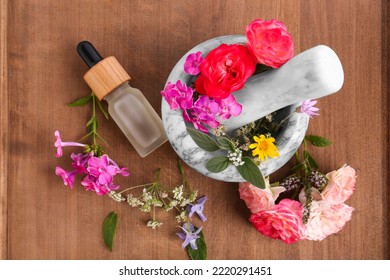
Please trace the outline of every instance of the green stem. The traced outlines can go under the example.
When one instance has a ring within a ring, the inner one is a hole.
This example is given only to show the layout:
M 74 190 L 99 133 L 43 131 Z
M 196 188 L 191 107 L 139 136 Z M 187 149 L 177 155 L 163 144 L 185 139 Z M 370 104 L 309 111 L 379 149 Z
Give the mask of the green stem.
M 291 117 L 295 112 L 293 112 L 290 114 L 279 123 L 275 129 L 276 132 L 279 128 L 280 130 L 281 125 Z
M 130 187 L 126 189 L 125 189 L 118 193 L 120 194 L 133 189 L 138 188 L 149 186 L 151 186 L 154 184 L 152 183 L 147 183 L 149 184 L 144 184 Z
M 191 193 L 192 191 L 191 187 L 186 178 L 182 164 L 180 158 L 178 158 L 178 167 L 181 175 L 183 187 L 185 188 L 188 187 L 188 189 L 189 189 Z
M 92 98 L 93 108 L 92 115 L 93 113 L 92 117 L 96 119 L 96 97 L 94 93 L 92 93 Z M 93 133 L 92 132 L 93 142 L 94 146 L 97 146 L 96 139 L 96 134 L 97 134 L 96 130 L 96 126 L 94 126 Z

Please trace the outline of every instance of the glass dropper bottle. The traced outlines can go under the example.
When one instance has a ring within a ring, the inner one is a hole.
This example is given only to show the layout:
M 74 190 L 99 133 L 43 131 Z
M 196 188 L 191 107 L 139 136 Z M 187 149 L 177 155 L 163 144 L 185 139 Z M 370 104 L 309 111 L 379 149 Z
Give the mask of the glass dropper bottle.
M 153 108 L 143 95 L 140 90 L 132 87 L 128 83 L 131 78 L 119 63 L 114 56 L 110 56 L 103 59 L 91 43 L 87 41 L 83 41 L 78 44 L 77 49 L 78 53 L 90 69 L 84 74 L 84 79 L 90 87 L 99 100 L 106 100 L 108 103 L 108 112 L 141 157 L 145 157 L 164 143 L 167 139 L 162 123 L 161 119 Z

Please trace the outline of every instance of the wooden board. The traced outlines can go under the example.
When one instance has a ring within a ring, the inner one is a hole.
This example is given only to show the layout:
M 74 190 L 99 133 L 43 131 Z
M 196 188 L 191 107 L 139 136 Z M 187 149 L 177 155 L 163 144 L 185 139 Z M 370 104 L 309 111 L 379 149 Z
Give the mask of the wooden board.
M 110 0 L 100 1 L 0 0 L 1 39 L 0 64 L 1 75 L 0 114 L 0 258 L 5 259 L 187 259 L 186 252 L 180 248 L 181 241 L 173 234 L 177 231 L 173 213 L 160 215 L 165 225 L 155 232 L 143 225 L 149 216 L 123 204 L 119 204 L 106 197 L 99 197 L 79 186 L 70 191 L 54 173 L 55 166 L 68 166 L 71 149 L 65 150 L 65 157 L 58 159 L 54 157 L 54 130 L 60 130 L 64 140 L 74 141 L 81 138 L 86 132 L 84 126 L 90 115 L 90 108 L 69 108 L 65 104 L 90 93 L 82 78 L 87 69 L 76 53 L 76 44 L 82 40 L 91 40 L 103 56 L 114 55 L 130 73 L 133 86 L 141 89 L 154 108 L 160 113 L 160 93 L 175 62 L 190 48 L 207 39 L 228 34 L 244 34 L 245 26 L 254 18 L 276 18 L 285 22 L 293 36 L 297 53 L 320 44 L 329 45 L 339 56 L 345 70 L 345 84 L 340 92 L 320 100 L 321 116 L 310 122 L 309 133 L 325 136 L 335 142 L 330 148 L 313 150 L 323 172 L 328 172 L 347 162 L 358 171 L 357 191 L 347 203 L 356 209 L 351 220 L 341 232 L 321 242 L 304 241 L 288 245 L 261 235 L 248 223 L 249 212 L 237 193 L 238 184 L 219 182 L 205 177 L 186 167 L 191 185 L 209 198 L 205 212 L 208 218 L 204 226 L 210 259 L 389 259 L 389 177 L 388 166 L 389 144 L 389 49 L 389 6 L 386 0 L 351 0 L 187 1 L 150 0 L 120 1 Z M 154 170 L 161 166 L 163 182 L 173 185 L 180 183 L 176 166 L 176 155 L 168 143 L 146 158 L 141 159 L 112 121 L 101 118 L 100 132 L 111 146 L 105 151 L 119 163 L 130 167 L 131 176 L 121 181 L 122 185 L 140 184 L 153 180 Z M 119 214 L 119 222 L 113 252 L 108 251 L 101 241 L 101 225 L 104 218 L 112 210 Z M 281 180 L 291 167 L 290 163 L 271 177 L 273 181 Z

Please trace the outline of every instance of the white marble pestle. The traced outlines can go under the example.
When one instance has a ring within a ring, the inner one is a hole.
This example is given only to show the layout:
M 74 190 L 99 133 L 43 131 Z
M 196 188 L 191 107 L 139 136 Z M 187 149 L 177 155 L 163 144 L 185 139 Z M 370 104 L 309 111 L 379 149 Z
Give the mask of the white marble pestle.
M 243 108 L 241 115 L 238 117 L 233 117 L 223 122 L 229 130 L 233 130 L 263 117 L 284 107 L 299 103 L 309 99 L 314 99 L 326 96 L 339 91 L 343 84 L 344 78 L 343 68 L 339 59 L 335 52 L 330 48 L 323 45 L 319 45 L 301 53 L 290 60 L 279 69 L 273 69 L 254 76 L 250 77 L 242 90 L 233 93 L 238 103 L 242 104 Z
M 309 118 L 306 114 L 293 113 L 300 104 L 304 100 L 322 97 L 338 91 L 342 87 L 344 76 L 342 66 L 336 54 L 327 46 L 317 46 L 302 53 L 293 58 L 279 69 L 274 69 L 252 77 L 246 83 L 242 90 L 234 93 L 238 102 L 243 105 L 243 110 L 240 116 L 234 117 L 224 122 L 228 129 L 234 129 L 251 122 L 279 109 L 283 108 L 281 115 L 286 116 L 292 114 L 285 123 L 285 126 L 276 139 L 280 156 L 266 161 L 259 166 L 264 176 L 271 174 L 280 168 L 289 161 L 301 144 L 308 126 Z M 220 173 L 209 172 L 206 168 L 206 163 L 212 158 L 219 155 L 226 155 L 225 151 L 208 152 L 198 147 L 187 131 L 187 126 L 180 110 L 171 110 L 167 102 L 163 98 L 161 110 L 164 128 L 170 143 L 177 154 L 190 166 L 199 172 L 211 178 L 229 182 L 240 182 L 244 181 L 234 166 L 230 166 Z M 210 51 L 223 43 L 228 44 L 245 43 L 245 37 L 240 35 L 232 35 L 214 38 L 199 44 L 186 53 L 177 63 L 170 73 L 167 82 L 175 82 L 179 80 L 187 84 L 191 84 L 192 76 L 184 72 L 183 68 L 187 55 L 200 50 L 205 55 Z

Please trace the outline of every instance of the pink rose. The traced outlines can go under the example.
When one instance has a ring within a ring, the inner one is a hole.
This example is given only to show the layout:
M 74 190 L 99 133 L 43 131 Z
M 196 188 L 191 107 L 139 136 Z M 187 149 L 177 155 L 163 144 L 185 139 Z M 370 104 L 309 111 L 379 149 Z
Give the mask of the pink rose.
M 265 21 L 261 19 L 256 19 L 249 24 L 246 28 L 247 46 L 251 53 L 256 58 L 257 62 L 274 68 L 278 68 L 294 56 L 294 44 L 291 36 L 287 31 L 287 27 L 280 21 L 272 19 L 274 20 Z
M 227 98 L 230 94 L 230 93 L 241 89 L 248 78 L 254 73 L 256 64 L 248 50 L 245 46 L 237 44 L 230 45 L 222 44 L 220 46 L 212 50 L 204 59 L 200 65 L 200 75 L 196 82 L 196 90 L 201 94 L 205 94 L 212 98 L 223 99 Z
M 268 182 L 266 182 L 266 189 L 261 189 L 247 182 L 239 182 L 239 188 L 240 198 L 245 201 L 246 204 L 252 213 L 256 213 L 265 210 L 271 209 L 275 205 L 275 201 L 281 192 L 282 192 L 286 189 L 282 187 L 275 187 L 271 189 Z
M 250 216 L 250 221 L 259 232 L 274 239 L 279 239 L 288 244 L 291 244 L 302 239 L 304 239 L 305 227 L 302 220 L 302 205 L 296 201 L 288 199 L 282 199 L 279 204 L 268 210 L 264 210 Z
M 346 164 L 336 171 L 332 171 L 326 175 L 327 179 L 329 180 L 325 188 L 321 194 L 324 200 L 328 201 L 330 203 L 335 204 L 339 204 L 344 202 L 351 196 L 354 191 L 356 180 L 356 174 L 355 170 L 351 167 Z
M 354 210 L 354 208 L 342 203 L 340 204 L 331 204 L 324 200 L 319 201 L 312 201 L 310 216 L 306 225 L 306 238 L 310 240 L 320 241 L 330 235 L 338 232 L 344 227 L 345 223 L 351 219 L 352 213 Z

